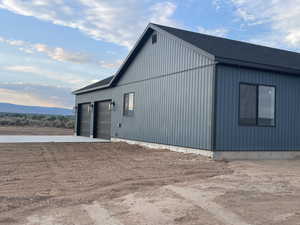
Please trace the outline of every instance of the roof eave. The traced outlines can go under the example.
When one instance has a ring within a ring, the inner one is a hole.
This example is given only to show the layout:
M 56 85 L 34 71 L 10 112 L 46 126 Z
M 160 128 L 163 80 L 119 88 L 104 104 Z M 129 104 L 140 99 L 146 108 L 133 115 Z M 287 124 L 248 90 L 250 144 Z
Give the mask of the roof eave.
M 83 90 L 79 90 L 81 89 L 73 91 L 72 94 L 76 95 L 85 93 L 94 91 L 103 89 L 111 87 L 110 86 L 110 84 L 105 85 L 96 87 Z
M 247 68 L 258 69 L 263 70 L 276 72 L 285 73 L 296 75 L 300 75 L 300 70 L 292 68 L 283 67 L 263 64 L 256 63 L 244 61 L 233 59 L 218 57 L 216 57 L 215 60 L 220 64 L 235 66 L 243 67 Z

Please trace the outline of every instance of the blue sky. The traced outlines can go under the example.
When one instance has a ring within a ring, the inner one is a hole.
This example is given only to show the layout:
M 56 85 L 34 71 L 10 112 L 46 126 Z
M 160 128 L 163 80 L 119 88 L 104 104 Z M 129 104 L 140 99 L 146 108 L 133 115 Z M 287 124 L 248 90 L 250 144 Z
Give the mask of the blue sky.
M 0 102 L 7 102 L 28 105 L 53 106 L 71 108 L 74 100 L 71 91 L 114 74 L 139 36 L 150 21 L 157 23 L 224 37 L 296 51 L 300 50 L 300 0 L 287 0 L 283 1 L 275 0 L 200 0 L 91 0 L 0 0 L 0 19 L 1 23 L 0 36 Z

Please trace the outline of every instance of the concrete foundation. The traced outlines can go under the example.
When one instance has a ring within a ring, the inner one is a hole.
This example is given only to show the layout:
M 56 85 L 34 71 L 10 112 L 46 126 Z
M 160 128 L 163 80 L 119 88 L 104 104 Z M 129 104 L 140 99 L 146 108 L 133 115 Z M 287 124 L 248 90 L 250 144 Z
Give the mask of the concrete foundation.
M 300 159 L 300 150 L 299 152 L 295 151 L 221 151 L 219 152 L 217 151 L 213 153 L 213 159 L 216 160 L 285 160 Z
M 125 142 L 129 144 L 136 144 L 145 147 L 155 149 L 166 149 L 171 151 L 196 154 L 204 156 L 211 158 L 215 160 L 285 160 L 300 159 L 300 152 L 294 151 L 213 151 L 189 148 L 175 146 L 169 145 L 159 144 L 132 140 L 117 138 L 112 138 L 111 141 L 114 142 Z
M 208 157 L 213 158 L 213 152 L 208 150 L 195 149 L 191 148 L 180 147 L 176 146 L 160 144 L 145 142 L 138 141 L 125 139 L 117 138 L 112 138 L 111 141 L 114 142 L 125 142 L 129 144 L 134 144 L 142 146 L 147 148 L 158 149 L 166 149 L 172 151 L 185 153 L 189 153 L 201 155 Z

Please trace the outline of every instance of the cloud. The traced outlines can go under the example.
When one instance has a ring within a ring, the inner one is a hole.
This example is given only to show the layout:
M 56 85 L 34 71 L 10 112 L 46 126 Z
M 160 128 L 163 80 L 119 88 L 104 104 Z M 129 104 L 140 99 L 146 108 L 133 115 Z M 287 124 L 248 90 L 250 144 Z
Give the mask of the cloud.
M 74 104 L 74 98 L 71 93 L 71 90 L 67 88 L 56 87 L 52 86 L 40 85 L 31 84 L 15 83 L 0 83 L 0 102 L 3 102 L 23 105 L 34 106 L 57 107 L 67 108 L 71 108 Z
M 157 3 L 153 5 L 150 9 L 152 15 L 150 19 L 152 23 L 153 22 L 159 24 L 164 24 L 172 26 L 177 26 L 177 22 L 173 21 L 171 18 L 172 16 L 176 10 L 176 8 L 177 8 L 175 4 L 170 2 L 160 2 L 162 3 Z
M 20 40 L 12 40 L 6 39 L 2 37 L 0 37 L 0 42 L 3 43 L 10 44 L 8 45 L 15 46 L 21 46 L 25 45 L 25 42 Z
M 64 49 L 60 47 L 51 48 L 46 45 L 42 44 L 36 44 L 31 47 L 36 51 L 42 53 L 44 53 L 51 58 L 58 61 L 67 61 L 77 63 L 88 63 L 92 62 L 92 59 L 87 55 L 82 53 L 70 52 L 69 52 Z
M 274 39 L 279 45 L 284 44 L 289 47 L 296 48 L 300 48 L 300 0 L 287 0 L 283 1 L 277 0 L 267 0 L 263 1 L 257 0 L 230 0 L 236 9 L 236 13 L 238 17 L 249 25 L 255 25 L 262 24 L 270 26 L 271 30 L 263 39 L 268 42 L 274 42 Z
M 20 40 L 13 40 L 7 39 L 3 37 L 0 37 L 0 42 L 5 43 L 12 46 L 17 46 L 19 50 L 29 54 L 38 53 L 42 53 L 54 60 L 62 62 L 66 61 L 76 63 L 82 64 L 85 63 L 93 63 L 97 60 L 92 59 L 89 55 L 77 52 L 68 51 L 63 48 L 59 47 L 50 47 L 44 44 L 34 44 Z
M 228 29 L 223 28 L 213 29 L 206 29 L 200 26 L 198 26 L 197 30 L 200 34 L 201 33 L 214 36 L 225 37 L 228 33 L 229 32 Z
M 220 11 L 221 5 L 221 0 L 212 0 L 212 4 L 218 12 L 219 9 Z
M 5 9 L 20 15 L 35 17 L 40 20 L 47 21 L 59 25 L 77 29 L 94 39 L 108 42 L 131 48 L 136 40 L 138 34 L 142 32 L 148 22 L 151 21 L 168 25 L 177 25 L 177 23 L 172 17 L 176 9 L 176 5 L 169 1 L 152 4 L 147 0 L 130 0 L 126 1 L 122 0 L 78 0 L 70 1 L 48 0 L 39 1 L 35 0 L 0 0 L 0 8 Z
M 122 64 L 123 60 L 118 60 L 114 62 L 99 61 L 99 63 L 102 68 L 113 69 L 117 68 Z
M 263 35 L 249 39 L 248 42 L 253 43 L 259 45 L 261 45 L 276 48 L 285 48 L 285 46 L 278 43 L 279 40 L 273 37 L 276 37 L 274 36 L 269 34 L 267 35 Z
M 6 38 L 0 36 L 0 42 L 5 43 L 9 45 L 18 47 L 19 50 L 28 54 L 41 53 L 46 55 L 50 58 L 56 61 L 63 62 L 70 62 L 80 64 L 93 64 L 98 65 L 102 68 L 109 69 L 114 69 L 118 68 L 121 64 L 122 60 L 117 60 L 114 62 L 109 62 L 102 60 L 98 60 L 87 54 L 82 53 L 78 52 L 74 52 L 68 51 L 63 48 L 59 47 L 50 47 L 44 44 L 34 44 L 20 40 L 16 40 L 4 39 Z
M 45 77 L 50 79 L 59 81 L 63 82 L 66 86 L 74 87 L 75 88 L 83 86 L 90 83 L 90 82 L 91 81 L 81 78 L 85 76 L 73 74 L 61 72 L 60 73 L 46 70 L 38 67 L 36 66 L 18 65 L 15 65 L 11 66 L 6 66 L 2 68 L 1 69 L 12 72 L 17 72 L 34 74 L 35 75 Z

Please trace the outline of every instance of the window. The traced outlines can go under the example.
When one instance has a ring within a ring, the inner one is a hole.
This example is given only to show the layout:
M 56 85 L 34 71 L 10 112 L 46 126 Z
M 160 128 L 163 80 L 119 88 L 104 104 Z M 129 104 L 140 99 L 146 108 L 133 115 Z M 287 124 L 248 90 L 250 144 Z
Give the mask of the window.
M 256 125 L 257 105 L 256 101 L 257 97 L 257 89 L 256 85 L 252 85 L 242 84 L 240 86 L 240 123 L 244 125 Z
M 123 115 L 126 116 L 133 116 L 134 112 L 134 93 L 128 93 L 124 94 L 124 98 Z
M 240 125 L 257 126 L 275 126 L 275 87 L 271 86 L 260 85 L 250 84 L 240 84 L 240 109 L 239 121 Z
M 153 34 L 152 37 L 152 44 L 155 44 L 157 41 L 157 34 Z
M 259 86 L 259 90 L 258 111 L 258 123 L 259 125 L 268 126 L 274 126 L 275 124 L 275 87 L 267 86 Z

